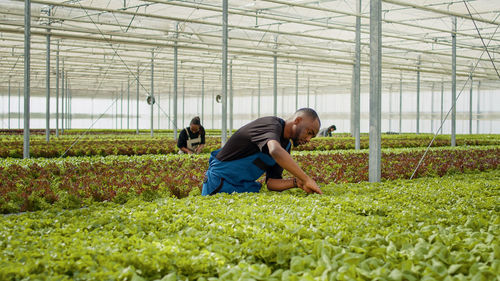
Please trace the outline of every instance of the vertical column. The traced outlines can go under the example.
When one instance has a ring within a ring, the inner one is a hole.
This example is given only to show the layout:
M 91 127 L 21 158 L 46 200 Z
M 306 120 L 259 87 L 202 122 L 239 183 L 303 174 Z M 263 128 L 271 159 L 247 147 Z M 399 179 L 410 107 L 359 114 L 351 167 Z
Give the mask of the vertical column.
M 357 13 L 356 20 L 355 47 L 355 53 L 353 69 L 353 81 L 351 97 L 351 133 L 355 140 L 355 149 L 358 150 L 360 149 L 360 75 L 361 47 L 361 0 L 356 0 L 356 9 Z
M 473 96 L 473 84 L 472 69 L 472 65 L 471 68 L 471 72 L 469 77 L 470 79 L 470 88 L 469 111 L 469 134 L 472 134 L 472 114 L 473 106 L 472 108 Z
M 215 112 L 214 113 L 215 105 L 215 100 L 216 96 L 215 91 L 216 93 L 215 89 L 212 89 L 212 108 L 211 112 L 212 114 L 211 118 L 212 129 L 215 129 L 215 124 L 214 120 Z
M 434 133 L 434 101 L 434 82 L 432 83 L 431 94 L 431 118 L 430 116 L 431 124 L 431 133 Z
M 140 84 L 139 77 L 140 73 L 139 70 L 139 66 L 137 66 L 136 86 L 136 134 L 139 134 L 139 120 L 140 116 L 139 107 L 139 90 Z
M 161 111 L 160 104 L 160 93 L 157 93 L 156 97 L 157 109 L 157 128 L 159 131 L 160 127 L 161 115 L 160 109 Z
M 131 129 L 130 128 L 130 75 L 127 80 L 127 130 Z
M 121 82 L 121 87 L 120 96 L 121 100 L 120 111 L 120 129 L 123 129 L 123 82 Z
M 382 52 L 381 43 L 382 39 L 381 16 L 381 0 L 370 0 L 370 106 L 369 153 L 369 182 L 380 182 L 381 176 L 381 83 L 381 77 L 382 69 L 381 58 Z
M 388 116 L 389 122 L 389 132 L 392 132 L 392 82 L 389 88 L 389 118 Z
M 399 96 L 399 133 L 402 133 L 402 91 L 403 93 L 402 86 L 403 86 L 402 79 L 402 73 L 401 71 L 400 75 Z
M 452 22 L 452 78 L 452 111 L 451 138 L 451 145 L 452 147 L 456 146 L 456 30 L 457 22 L 456 17 L 453 17 Z
M 59 70 L 59 50 L 60 46 L 59 44 L 59 40 L 58 40 L 56 56 L 56 119 L 56 137 L 59 137 L 59 75 L 60 77 Z
M 441 133 L 443 132 L 443 128 L 444 124 L 443 125 L 444 104 L 444 82 L 442 78 L 441 85 L 441 90 L 440 107 L 440 127 Z
M 307 107 L 310 108 L 310 77 L 308 74 L 307 81 Z
M 151 99 L 150 112 L 150 134 L 152 138 L 154 135 L 153 121 L 154 107 L 154 50 L 152 50 L 151 63 L 151 91 L 150 95 Z
M 20 123 L 21 115 L 21 85 L 22 84 L 18 83 L 18 129 L 21 129 Z
M 93 118 L 94 120 L 94 96 L 92 96 L 91 101 L 91 122 L 92 126 L 94 122 Z
M 481 81 L 478 81 L 477 90 L 477 112 L 476 129 L 476 134 L 479 134 L 480 128 L 480 94 L 480 89 Z
M 9 75 L 8 86 L 8 128 L 10 131 L 11 127 L 11 78 Z
M 228 0 L 223 0 L 223 14 L 222 21 L 223 25 L 222 34 L 222 78 L 221 76 L 222 82 L 222 111 L 221 144 L 223 147 L 227 140 L 227 77 L 228 43 Z
M 258 108 L 257 110 L 258 114 L 258 118 L 260 118 L 261 110 L 261 75 L 259 71 L 258 74 L 258 97 L 257 104 Z
M 30 57 L 31 21 L 31 0 L 25 0 L 25 12 L 24 23 L 25 27 L 24 34 L 24 133 L 23 154 L 23 158 L 29 158 L 29 153 L 30 149 L 29 145 L 30 135 L 30 77 Z
M 202 69 L 202 77 L 201 94 L 201 119 L 203 125 L 204 121 L 204 91 L 204 83 L 205 85 L 204 76 L 204 69 Z
M 182 127 L 186 125 L 184 125 L 185 123 L 185 77 L 183 77 L 182 82 L 183 82 L 182 85 Z
M 419 54 L 417 65 L 417 93 L 416 112 L 416 134 L 419 134 L 420 122 L 420 70 L 421 58 Z
M 232 135 L 233 129 L 233 123 L 234 117 L 233 106 L 234 102 L 233 91 L 233 84 L 232 65 L 232 60 L 231 58 L 229 67 L 230 71 L 230 78 L 229 101 L 229 135 Z
M 46 44 L 46 142 L 49 143 L 50 139 L 50 34 L 51 30 L 47 27 Z M 49 5 L 48 12 L 48 25 L 50 25 L 50 21 L 51 11 L 52 7 L 50 6 Z
M 299 92 L 298 87 L 298 63 L 296 63 L 296 71 L 295 75 L 296 73 L 295 79 L 296 77 L 295 82 L 295 110 L 299 109 L 298 108 L 298 90 Z
M 278 93 L 277 84 L 277 57 L 276 52 L 273 53 L 275 54 L 273 57 L 273 80 L 273 115 L 276 116 L 277 116 L 277 91 Z
M 65 80 L 65 61 L 63 57 L 62 66 L 62 71 L 61 84 L 62 89 L 61 102 L 61 131 L 62 135 L 64 133 L 65 115 L 65 85 L 66 87 Z
M 178 23 L 176 23 L 175 26 L 176 36 L 176 40 L 174 43 L 174 63 L 173 68 L 174 66 L 173 81 L 174 98 L 173 101 L 173 124 L 174 136 L 174 140 L 177 140 L 178 136 L 178 126 L 177 122 L 178 108 L 178 49 L 177 45 L 178 29 Z

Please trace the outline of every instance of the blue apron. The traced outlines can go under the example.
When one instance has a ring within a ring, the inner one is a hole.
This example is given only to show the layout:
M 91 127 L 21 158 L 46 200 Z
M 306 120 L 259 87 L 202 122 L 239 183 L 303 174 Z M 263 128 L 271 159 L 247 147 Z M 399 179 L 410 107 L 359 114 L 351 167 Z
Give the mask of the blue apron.
M 202 191 L 202 195 L 212 195 L 220 192 L 231 193 L 236 192 L 240 193 L 245 192 L 259 192 L 262 184 L 256 181 L 266 170 L 276 164 L 276 162 L 270 155 L 260 152 L 254 154 L 240 159 L 229 161 L 221 161 L 216 158 L 216 156 L 220 149 L 212 152 L 209 159 L 209 167 L 204 178 Z M 290 141 L 286 148 L 286 152 L 290 152 L 291 144 Z

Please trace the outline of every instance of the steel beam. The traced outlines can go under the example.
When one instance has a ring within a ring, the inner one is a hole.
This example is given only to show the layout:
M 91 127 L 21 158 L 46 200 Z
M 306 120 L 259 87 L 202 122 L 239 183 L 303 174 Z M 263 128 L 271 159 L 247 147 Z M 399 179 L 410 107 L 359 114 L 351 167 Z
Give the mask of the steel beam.
M 221 76 L 222 82 L 222 111 L 221 124 L 222 122 L 221 131 L 221 145 L 224 146 L 227 140 L 227 74 L 228 52 L 228 0 L 223 0 L 222 23 L 222 78 Z
M 452 118 L 451 123 L 452 121 L 451 128 L 451 145 L 452 147 L 456 146 L 456 34 L 457 22 L 456 17 L 453 17 L 452 20 L 452 74 L 452 90 L 451 88 L 452 94 Z
M 480 122 L 480 112 L 481 114 L 480 107 L 480 89 L 481 81 L 478 81 L 477 90 L 477 112 L 476 129 L 476 133 L 479 134 Z
M 174 140 L 178 140 L 178 126 L 177 122 L 178 108 L 178 52 L 177 41 L 175 41 L 174 46 L 173 72 L 173 89 L 174 93 L 173 106 L 173 122 Z M 175 24 L 175 28 L 176 34 L 175 32 L 176 39 L 178 36 L 178 23 Z
M 8 86 L 8 126 L 7 126 L 10 131 L 11 128 L 11 79 L 9 75 Z
M 62 66 L 61 85 L 62 89 L 61 90 L 62 94 L 61 95 L 61 133 L 64 134 L 64 132 L 65 126 L 64 128 L 65 120 L 65 97 L 66 91 L 65 86 L 66 88 L 65 79 L 65 59 L 63 58 L 62 62 Z
M 51 31 L 48 27 L 47 31 L 46 40 L 46 142 L 49 143 L 50 139 L 50 46 L 50 31 Z M 51 6 L 49 6 L 48 11 L 48 16 L 50 17 L 51 15 Z M 48 25 L 50 25 L 50 18 L 49 20 Z
M 257 110 L 258 114 L 258 118 L 260 118 L 261 112 L 261 75 L 259 71 L 258 73 L 258 102 L 257 100 L 258 104 L 258 108 Z
M 277 116 L 277 96 L 278 92 L 277 79 L 277 56 L 275 55 L 273 58 L 273 115 L 276 116 Z M 274 53 L 276 54 L 276 52 Z
M 233 110 L 234 102 L 233 85 L 232 64 L 232 59 L 230 60 L 229 69 L 229 73 L 230 77 L 229 80 L 229 135 L 232 135 L 233 129 L 233 120 L 234 114 Z
M 205 84 L 204 69 L 202 69 L 202 77 L 201 94 L 201 123 L 204 124 L 204 102 L 205 96 L 204 98 L 205 92 Z
M 403 88 L 402 75 L 402 71 L 400 74 L 399 92 L 399 133 L 402 133 L 402 95 L 403 91 L 402 86 Z
M 139 66 L 137 66 L 136 86 L 136 115 L 137 113 L 136 120 L 136 134 L 139 134 L 139 120 L 140 116 L 139 107 L 139 95 L 140 79 L 139 81 L 140 75 Z
M 26 0 L 24 9 L 25 13 L 24 22 L 25 27 L 24 32 L 24 133 L 23 154 L 23 158 L 29 158 L 30 150 L 30 110 L 30 53 L 31 43 L 30 45 L 31 37 L 31 0 Z
M 443 133 L 443 131 L 444 123 L 443 125 L 444 119 L 443 121 L 444 113 L 444 82 L 442 79 L 441 84 L 441 89 L 440 106 L 440 123 L 441 133 Z
M 470 82 L 469 105 L 469 134 L 472 134 L 472 126 L 473 120 L 472 122 L 473 114 L 473 109 L 472 105 L 473 99 L 473 83 L 472 70 L 471 68 L 470 78 Z
M 416 111 L 416 134 L 419 134 L 420 132 L 420 70 L 421 58 L 419 55 L 417 65 L 417 92 Z
M 295 84 L 295 110 L 299 109 L 298 108 L 298 100 L 299 96 L 298 94 L 299 90 L 298 85 L 298 63 L 296 63 Z
M 154 135 L 153 119 L 154 109 L 154 65 L 154 50 L 152 50 L 151 55 L 151 90 L 150 95 L 151 99 L 150 116 L 150 134 L 152 138 Z
M 56 137 L 59 137 L 59 82 L 60 78 L 59 67 L 59 58 L 60 44 L 58 39 L 57 43 L 56 60 L 56 119 Z
M 130 127 L 130 77 L 128 77 L 127 82 L 127 128 L 129 131 Z
M 356 21 L 355 44 L 354 62 L 352 79 L 351 106 L 351 133 L 355 140 L 355 149 L 358 150 L 360 149 L 360 87 L 361 52 L 361 0 L 356 0 L 356 7 L 357 12 Z
M 123 129 L 123 82 L 121 82 L 121 87 L 120 96 L 121 100 L 120 109 L 120 129 Z
M 434 133 L 434 82 L 432 83 L 431 94 L 431 126 L 431 133 Z
M 382 43 L 381 10 L 381 0 L 370 0 L 370 107 L 369 150 L 369 182 L 380 182 L 381 178 L 381 87 L 382 83 L 381 79 L 382 69 L 382 61 L 381 57 L 382 53 L 381 41 Z
M 307 83 L 307 107 L 310 108 L 310 77 L 308 74 Z

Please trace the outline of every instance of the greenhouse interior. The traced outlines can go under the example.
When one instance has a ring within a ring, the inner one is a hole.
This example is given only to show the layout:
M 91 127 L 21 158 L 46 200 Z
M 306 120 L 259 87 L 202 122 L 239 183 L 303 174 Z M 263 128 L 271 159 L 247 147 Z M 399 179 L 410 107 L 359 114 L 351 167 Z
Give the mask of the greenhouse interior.
M 500 280 L 500 2 L 496 0 L 107 0 L 0 0 L 0 280 Z

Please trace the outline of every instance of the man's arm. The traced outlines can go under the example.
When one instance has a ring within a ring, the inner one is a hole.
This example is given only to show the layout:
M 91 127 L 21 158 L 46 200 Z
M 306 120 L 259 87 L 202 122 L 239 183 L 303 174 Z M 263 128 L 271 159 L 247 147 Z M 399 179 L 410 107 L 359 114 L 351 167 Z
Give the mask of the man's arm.
M 289 172 L 297 178 L 301 182 L 298 186 L 308 193 L 313 193 L 311 192 L 322 194 L 322 192 L 314 180 L 309 177 L 298 165 L 292 158 L 290 154 L 286 150 L 282 148 L 279 142 L 275 140 L 268 140 L 267 144 L 269 151 L 269 153 L 273 158 L 281 167 Z
M 266 181 L 267 187 L 268 189 L 274 191 L 282 191 L 296 187 L 294 179 L 278 179 L 270 178 Z

